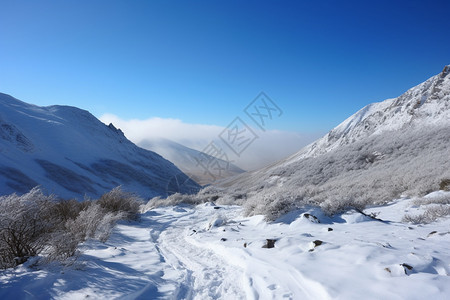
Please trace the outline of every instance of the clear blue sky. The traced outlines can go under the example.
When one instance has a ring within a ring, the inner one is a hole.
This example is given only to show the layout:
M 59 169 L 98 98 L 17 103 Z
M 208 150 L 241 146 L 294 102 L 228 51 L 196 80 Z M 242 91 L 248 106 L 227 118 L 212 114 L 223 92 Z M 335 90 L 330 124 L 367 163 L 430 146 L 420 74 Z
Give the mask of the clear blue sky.
M 271 124 L 271 128 L 295 131 L 327 131 L 368 103 L 396 96 L 440 71 L 450 60 L 450 1 L 183 1 L 86 1 L 18 1 L 0 0 L 0 91 L 37 105 L 65 104 L 87 109 L 97 116 L 108 112 L 126 119 L 134 118 L 145 119 L 150 117 L 177 118 L 189 123 L 227 125 L 261 91 L 265 91 L 284 111 L 283 117 Z

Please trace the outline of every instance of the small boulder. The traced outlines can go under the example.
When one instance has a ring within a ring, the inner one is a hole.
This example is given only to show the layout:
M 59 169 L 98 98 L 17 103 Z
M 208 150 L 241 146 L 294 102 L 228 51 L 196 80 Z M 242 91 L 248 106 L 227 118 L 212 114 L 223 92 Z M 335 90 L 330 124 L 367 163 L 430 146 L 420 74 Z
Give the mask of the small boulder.
M 408 275 L 409 275 L 409 272 L 414 268 L 410 265 L 405 263 L 403 263 L 399 265 L 402 266 L 404 269 L 405 274 Z
M 316 247 L 320 245 L 322 245 L 323 242 L 319 240 L 317 240 L 313 241 L 314 248 L 315 247 Z
M 266 244 L 261 247 L 264 248 L 274 248 L 274 247 L 276 240 L 277 239 L 266 239 Z
M 429 233 L 427 237 L 429 237 L 437 233 L 437 231 L 433 231 Z
M 315 248 L 323 244 L 323 241 L 319 240 L 313 240 L 315 241 L 311 242 L 311 246 L 309 252 L 315 251 L 314 250 Z
M 320 221 L 317 217 L 313 215 L 308 213 L 304 213 L 303 216 L 307 219 L 313 223 L 320 223 Z

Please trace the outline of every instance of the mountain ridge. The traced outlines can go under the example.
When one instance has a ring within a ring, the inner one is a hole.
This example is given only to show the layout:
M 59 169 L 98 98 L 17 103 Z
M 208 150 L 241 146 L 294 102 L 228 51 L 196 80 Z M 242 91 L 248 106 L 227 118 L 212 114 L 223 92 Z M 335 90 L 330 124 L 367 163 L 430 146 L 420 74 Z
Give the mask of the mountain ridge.
M 125 189 L 136 193 L 142 197 L 167 196 L 167 190 L 190 192 L 200 187 L 174 165 L 156 153 L 140 148 L 128 140 L 120 129 L 111 124 L 108 127 L 87 111 L 74 107 L 57 105 L 41 107 L 24 102 L 5 94 L 0 93 L 0 174 L 0 184 L 2 195 L 14 192 L 25 193 L 36 184 L 40 185 L 49 192 L 65 198 L 97 197 L 115 186 L 122 185 Z M 180 181 L 187 184 L 184 186 L 171 186 Z
M 287 159 L 300 159 L 308 157 L 313 157 L 332 150 L 339 146 L 355 141 L 373 134 L 379 134 L 387 130 L 392 130 L 401 129 L 402 126 L 410 126 L 425 116 L 430 122 L 428 123 L 438 122 L 443 123 L 450 122 L 450 75 L 450 65 L 446 65 L 440 73 L 417 85 L 409 89 L 397 98 L 390 98 L 380 102 L 375 102 L 367 105 L 352 115 L 330 131 L 326 135 L 292 155 Z M 382 123 L 375 120 L 382 118 Z M 354 134 L 349 136 L 353 130 Z M 394 117 L 401 120 L 394 120 Z

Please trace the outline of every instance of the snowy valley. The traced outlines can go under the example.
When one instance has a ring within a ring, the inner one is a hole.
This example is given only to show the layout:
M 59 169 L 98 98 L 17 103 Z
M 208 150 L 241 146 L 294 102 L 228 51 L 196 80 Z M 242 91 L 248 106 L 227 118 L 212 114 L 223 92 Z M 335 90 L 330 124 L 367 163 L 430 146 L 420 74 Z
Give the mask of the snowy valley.
M 72 230 L 69 235 L 57 231 L 47 238 L 71 236 L 78 242 L 69 257 L 50 259 L 45 255 L 59 248 L 52 244 L 13 267 L 0 271 L 0 299 L 343 299 L 447 299 L 450 291 L 450 67 L 446 66 L 442 72 L 396 98 L 369 105 L 353 115 L 322 138 L 282 161 L 257 171 L 244 173 L 237 168 L 230 170 L 230 176 L 213 185 L 202 188 L 174 165 L 156 153 L 139 148 L 126 139 L 120 130 L 103 124 L 87 112 L 74 108 L 54 106 L 42 108 L 26 104 L 0 93 L 0 176 L 2 195 L 17 193 L 16 197 L 3 196 L 0 201 L 21 201 L 25 210 L 34 199 L 25 193 L 37 184 L 61 197 L 82 199 L 85 194 L 101 199 L 86 205 L 76 204 L 77 211 L 60 222 L 61 230 Z M 99 238 L 95 230 L 79 238 L 73 226 L 89 219 L 86 211 L 108 207 L 108 202 L 99 196 L 118 185 L 144 199 L 131 202 L 137 218 L 125 218 L 122 211 L 105 215 L 103 224 L 109 231 Z M 187 162 L 190 150 L 180 145 L 159 146 L 174 152 L 171 157 Z

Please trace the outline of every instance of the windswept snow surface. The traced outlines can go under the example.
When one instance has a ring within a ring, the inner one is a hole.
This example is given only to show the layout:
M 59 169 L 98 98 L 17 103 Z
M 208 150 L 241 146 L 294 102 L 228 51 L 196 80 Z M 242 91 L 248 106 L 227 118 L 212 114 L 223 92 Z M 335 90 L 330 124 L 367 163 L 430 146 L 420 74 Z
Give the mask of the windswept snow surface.
M 442 219 L 427 225 L 412 225 L 399 222 L 405 212 L 418 214 L 423 208 L 414 204 L 412 199 L 399 199 L 386 206 L 367 209 L 365 213 L 378 213 L 377 217 L 384 221 L 375 220 L 355 211 L 329 218 L 315 207 L 289 213 L 275 222 L 266 223 L 262 216 L 242 217 L 242 208 L 238 206 L 216 206 L 211 203 L 195 206 L 174 206 L 150 210 L 142 215 L 140 222 L 118 224 L 107 243 L 87 242 L 81 248 L 83 253 L 73 265 L 64 267 L 55 264 L 33 267 L 31 261 L 24 266 L 0 272 L 0 299 L 7 299 L 115 299 L 327 299 L 446 299 L 450 293 L 450 218 Z M 267 239 L 276 240 L 273 248 L 263 248 Z

